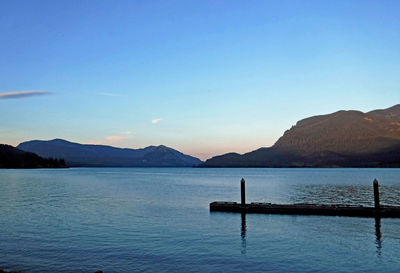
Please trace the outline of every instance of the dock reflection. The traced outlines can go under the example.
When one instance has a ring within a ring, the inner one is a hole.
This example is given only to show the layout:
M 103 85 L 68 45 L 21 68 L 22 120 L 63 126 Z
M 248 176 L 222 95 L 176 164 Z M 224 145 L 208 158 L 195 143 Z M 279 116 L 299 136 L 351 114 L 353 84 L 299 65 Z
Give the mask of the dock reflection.
M 376 252 L 379 258 L 382 254 L 382 242 L 381 237 L 382 239 L 381 226 L 381 218 L 379 217 L 375 217 L 375 237 Z M 247 228 L 246 213 L 241 213 L 241 234 L 240 232 L 242 246 L 241 248 L 241 252 L 242 254 L 246 254 L 246 242 Z
M 245 213 L 241 213 L 241 235 L 242 247 L 241 252 L 242 254 L 246 254 L 246 234 L 247 230 L 246 219 L 246 215 Z
M 381 218 L 379 217 L 375 217 L 375 232 L 376 238 L 375 242 L 376 246 L 376 252 L 379 258 L 381 256 L 382 252 L 382 243 L 381 239 L 382 235 L 381 230 Z

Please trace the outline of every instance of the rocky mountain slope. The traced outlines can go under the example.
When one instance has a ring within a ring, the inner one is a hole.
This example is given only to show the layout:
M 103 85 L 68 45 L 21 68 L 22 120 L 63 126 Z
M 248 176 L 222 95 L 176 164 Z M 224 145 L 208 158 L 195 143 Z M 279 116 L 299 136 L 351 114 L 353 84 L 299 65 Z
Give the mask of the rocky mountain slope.
M 396 105 L 391 108 L 364 113 L 359 111 L 340 111 L 326 115 L 315 116 L 301 120 L 294 126 L 285 132 L 281 138 L 270 148 L 261 148 L 255 151 L 241 155 L 232 153 L 212 158 L 203 163 L 202 167 L 395 167 L 400 166 L 400 105 Z

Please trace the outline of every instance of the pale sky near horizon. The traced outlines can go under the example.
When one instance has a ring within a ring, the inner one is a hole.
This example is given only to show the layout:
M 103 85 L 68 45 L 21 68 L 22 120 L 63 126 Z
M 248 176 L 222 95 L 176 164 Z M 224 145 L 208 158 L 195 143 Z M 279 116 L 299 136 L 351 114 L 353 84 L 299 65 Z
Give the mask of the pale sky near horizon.
M 400 1 L 193 1 L 76 1 L 11 1 L 0 1 L 0 143 L 15 145 L 26 140 L 62 138 L 74 142 L 103 144 L 121 147 L 137 148 L 162 144 L 203 159 L 229 152 L 243 153 L 262 147 L 271 146 L 282 134 L 299 120 L 310 116 L 352 109 L 364 111 L 386 108 L 400 103 Z

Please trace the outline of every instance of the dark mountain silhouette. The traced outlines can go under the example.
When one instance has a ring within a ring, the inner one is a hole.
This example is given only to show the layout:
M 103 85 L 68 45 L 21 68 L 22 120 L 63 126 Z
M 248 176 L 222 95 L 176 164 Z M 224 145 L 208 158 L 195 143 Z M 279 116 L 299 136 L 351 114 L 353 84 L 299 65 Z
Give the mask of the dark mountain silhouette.
M 75 143 L 60 139 L 55 139 L 48 141 L 34 140 L 19 144 L 18 148 L 22 150 L 36 153 L 41 156 L 48 157 L 59 157 L 64 158 L 67 164 L 72 167 L 189 167 L 198 165 L 203 162 L 197 158 L 180 153 L 180 152 L 162 145 L 158 146 L 151 146 L 141 149 L 125 149 L 102 145 L 91 145 Z
M 315 116 L 301 120 L 284 134 L 272 147 L 259 149 L 242 155 L 231 153 L 211 158 L 200 166 L 205 167 L 400 167 L 400 104 L 383 110 L 377 110 L 365 113 L 357 111 L 340 111 L 327 115 Z
M 67 167 L 64 160 L 62 159 L 47 158 L 43 158 L 33 153 L 29 152 L 25 152 L 13 147 L 9 145 L 0 144 L 0 168 L 63 168 Z

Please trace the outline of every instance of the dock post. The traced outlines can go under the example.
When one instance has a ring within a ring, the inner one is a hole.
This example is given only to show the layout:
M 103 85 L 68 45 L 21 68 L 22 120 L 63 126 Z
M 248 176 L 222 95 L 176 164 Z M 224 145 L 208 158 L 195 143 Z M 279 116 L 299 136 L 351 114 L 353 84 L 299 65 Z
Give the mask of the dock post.
M 241 204 L 243 207 L 246 203 L 245 196 L 245 181 L 243 177 L 241 180 Z
M 373 182 L 374 194 L 374 201 L 375 209 L 380 209 L 379 191 L 379 184 L 376 178 Z

